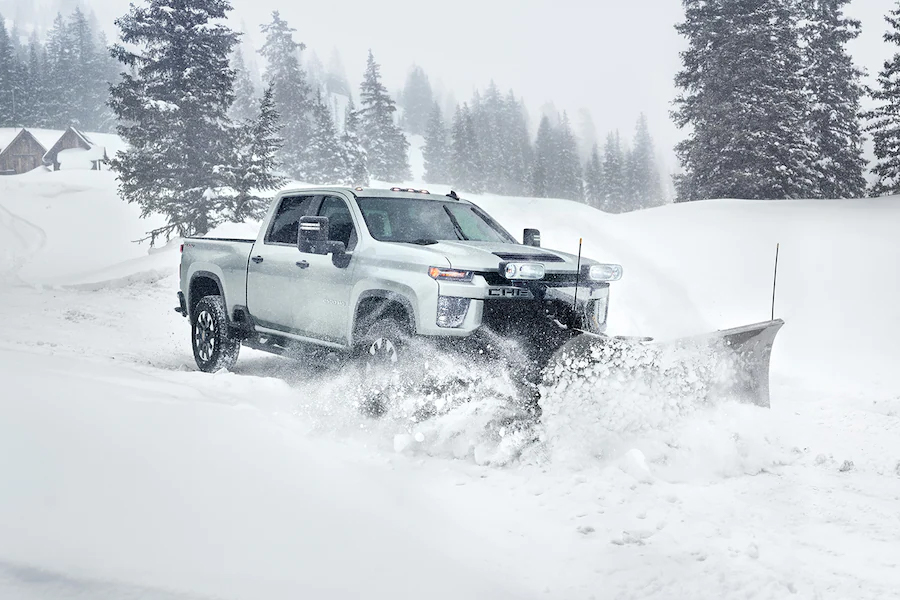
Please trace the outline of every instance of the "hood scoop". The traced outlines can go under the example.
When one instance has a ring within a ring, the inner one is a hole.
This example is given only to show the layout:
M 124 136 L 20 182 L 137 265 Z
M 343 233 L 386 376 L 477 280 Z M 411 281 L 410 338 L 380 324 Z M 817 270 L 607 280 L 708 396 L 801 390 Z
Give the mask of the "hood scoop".
M 503 260 L 508 261 L 529 261 L 552 262 L 565 262 L 564 258 L 548 253 L 511 253 L 495 252 L 494 254 Z

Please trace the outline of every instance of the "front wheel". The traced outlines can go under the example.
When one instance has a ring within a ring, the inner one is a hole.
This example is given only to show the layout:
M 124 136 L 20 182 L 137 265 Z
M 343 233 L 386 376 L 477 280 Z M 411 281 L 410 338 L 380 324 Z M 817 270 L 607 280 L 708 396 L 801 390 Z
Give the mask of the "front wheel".
M 403 385 L 401 369 L 408 358 L 408 332 L 394 319 L 382 319 L 369 328 L 357 348 L 357 354 L 364 366 L 360 408 L 362 413 L 371 417 L 383 416 L 391 403 L 391 399 L 402 392 Z
M 192 314 L 192 345 L 195 361 L 201 371 L 211 373 L 224 369 L 231 369 L 237 361 L 240 349 L 240 340 L 231 335 L 229 331 L 224 300 L 221 296 L 206 296 L 199 301 Z

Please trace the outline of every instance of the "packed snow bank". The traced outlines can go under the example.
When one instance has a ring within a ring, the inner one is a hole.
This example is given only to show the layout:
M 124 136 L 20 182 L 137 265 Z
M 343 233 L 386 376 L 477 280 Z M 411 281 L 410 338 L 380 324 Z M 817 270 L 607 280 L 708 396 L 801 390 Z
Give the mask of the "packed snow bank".
M 5 491 L 0 497 L 0 564 L 35 565 L 85 581 L 112 582 L 226 598 L 414 598 L 427 591 L 429 597 L 454 599 L 480 596 L 516 598 L 535 597 L 519 587 L 514 572 L 491 568 L 501 551 L 414 481 L 359 458 L 360 450 L 297 435 L 296 427 L 244 402 L 229 387 L 235 375 L 207 376 L 195 373 L 165 379 L 133 367 L 0 350 L 0 378 L 5 382 L 0 425 L 0 465 Z M 291 399 L 290 388 L 268 386 L 269 403 Z M 192 380 L 202 377 L 213 396 L 199 393 Z M 40 386 L 35 386 L 34 373 L 41 373 Z
M 14 276 L 31 284 L 54 285 L 86 273 L 110 267 L 121 262 L 148 256 L 149 243 L 138 244 L 133 242 L 146 236 L 146 232 L 164 223 L 160 218 L 140 219 L 140 209 L 117 198 L 115 174 L 104 171 L 67 171 L 53 172 L 39 171 L 23 175 L 0 178 L 0 215 L 0 249 L 0 271 L 8 280 Z M 22 226 L 32 231 L 22 240 Z
M 860 380 L 880 382 L 896 389 L 900 376 L 895 366 L 899 360 L 900 319 L 894 318 L 900 297 L 900 277 L 896 277 L 896 265 L 900 263 L 900 247 L 893 229 L 900 220 L 900 198 L 835 201 L 748 201 L 722 200 L 681 204 L 620 215 L 609 215 L 576 203 L 554 200 L 483 197 L 475 200 L 517 235 L 528 225 L 541 228 L 545 247 L 576 251 L 578 238 L 584 237 L 584 255 L 624 265 L 624 279 L 611 285 L 609 333 L 625 335 L 648 335 L 663 340 L 763 321 L 770 318 L 776 244 L 781 244 L 775 315 L 787 321 L 775 342 L 773 370 L 820 378 L 823 384 L 853 385 Z

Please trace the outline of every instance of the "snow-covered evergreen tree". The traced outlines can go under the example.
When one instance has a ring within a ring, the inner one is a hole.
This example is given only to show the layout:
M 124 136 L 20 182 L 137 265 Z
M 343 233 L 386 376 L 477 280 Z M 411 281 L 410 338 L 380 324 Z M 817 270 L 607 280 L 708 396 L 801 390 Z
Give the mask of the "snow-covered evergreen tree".
M 72 74 L 77 70 L 74 49 L 75 44 L 68 26 L 62 14 L 58 12 L 47 38 L 47 70 L 45 79 L 47 124 L 55 128 L 62 128 L 70 126 L 74 119 L 74 107 L 69 97 L 72 87 Z
M 279 158 L 286 172 L 292 177 L 303 180 L 307 174 L 303 159 L 307 147 L 312 137 L 314 108 L 310 85 L 300 63 L 299 54 L 306 46 L 293 40 L 294 30 L 280 16 L 279 11 L 273 11 L 272 21 L 260 28 L 266 37 L 261 53 L 268 63 L 263 79 L 272 87 L 276 110 L 280 116 L 281 132 L 284 142 Z
M 729 197 L 761 199 L 814 197 L 818 192 L 814 149 L 807 133 L 806 116 L 808 105 L 801 76 L 802 65 L 794 0 L 683 0 L 685 20 L 677 26 L 678 32 L 687 38 L 688 48 L 681 55 L 683 67 L 676 77 L 676 85 L 681 91 L 673 115 L 678 126 L 689 129 L 688 137 L 675 148 L 685 173 L 675 178 L 679 201 Z
M 408 159 L 409 142 L 394 121 L 396 106 L 381 81 L 380 67 L 375 61 L 373 54 L 369 51 L 366 71 L 361 87 L 361 121 L 362 141 L 367 153 L 369 173 L 376 179 L 389 182 L 402 182 L 411 179 L 411 174 Z
M 314 125 L 313 134 L 306 152 L 306 160 L 307 179 L 312 183 L 320 185 L 333 184 L 347 184 L 350 179 L 344 153 L 332 118 L 329 106 L 323 102 L 320 91 L 318 91 L 314 107 Z
M 244 121 L 253 119 L 259 111 L 259 101 L 253 81 L 247 68 L 241 46 L 237 45 L 232 60 L 232 67 L 235 73 L 234 93 L 235 99 L 229 113 L 230 117 L 235 121 Z M 272 101 L 274 104 L 274 93 L 272 93 Z M 273 114 L 277 115 L 277 111 L 273 109 Z M 267 89 L 272 89 L 270 84 Z
M 425 133 L 423 153 L 425 170 L 424 180 L 429 183 L 435 183 L 450 184 L 454 183 L 450 173 L 450 167 L 449 163 L 450 153 L 447 130 L 439 104 L 434 101 Z
M 865 115 L 870 122 L 865 130 L 872 134 L 876 159 L 872 172 L 877 178 L 870 190 L 872 195 L 877 196 L 900 194 L 900 50 L 891 59 L 885 62 L 877 78 L 878 86 L 871 94 L 880 105 Z M 900 47 L 900 4 L 884 18 L 891 27 L 883 36 L 885 41 Z
M 662 188 L 661 179 L 656 159 L 654 146 L 645 114 L 641 114 L 636 126 L 633 147 L 628 155 L 626 179 L 627 183 L 627 194 L 631 210 L 660 206 L 665 203 L 665 196 Z
M 501 154 L 500 177 L 495 191 L 502 194 L 511 195 L 523 195 L 529 192 L 533 154 L 527 118 L 524 106 L 510 90 L 503 103 L 502 110 L 500 141 Z
M 577 140 L 573 132 L 567 115 L 564 111 L 557 135 L 557 141 L 558 153 L 556 158 L 555 173 L 552 179 L 554 183 L 551 192 L 552 197 L 579 201 L 583 200 L 583 187 L 582 170 Z
M 557 142 L 554 128 L 548 116 L 544 115 L 541 120 L 538 129 L 534 149 L 534 162 L 531 174 L 531 195 L 537 197 L 549 197 L 553 186 L 553 173 L 555 166 L 555 159 L 557 151 Z
M 233 189 L 234 196 L 230 209 L 230 220 L 240 223 L 249 219 L 260 220 L 265 214 L 269 201 L 265 194 L 282 186 L 286 182 L 285 178 L 276 173 L 281 169 L 276 157 L 284 141 L 279 135 L 280 126 L 278 115 L 274 107 L 274 90 L 269 85 L 258 104 L 258 114 L 252 119 L 245 119 L 233 130 L 237 140 L 234 164 L 227 170 L 229 177 L 226 184 Z
M 26 93 L 22 86 L 20 65 L 8 30 L 4 20 L 0 14 L 0 127 L 14 127 L 22 124 L 20 107 L 26 98 Z
M 846 48 L 847 43 L 859 37 L 861 22 L 845 17 L 843 10 L 850 0 L 808 0 L 800 4 L 803 10 L 804 22 L 801 32 L 804 43 L 804 77 L 811 108 L 808 118 L 811 136 L 816 148 L 816 167 L 818 172 L 820 196 L 826 198 L 859 198 L 865 196 L 866 184 L 864 173 L 866 162 L 863 157 L 860 115 L 860 104 L 864 91 L 860 82 L 863 72 L 855 66 Z
M 604 155 L 602 168 L 603 178 L 603 188 L 606 192 L 600 208 L 607 212 L 620 213 L 629 210 L 625 168 L 626 156 L 621 144 L 618 131 L 608 134 L 604 150 Z
M 480 155 L 474 121 L 470 107 L 465 103 L 455 112 L 451 130 L 451 173 L 453 177 L 452 185 L 471 193 L 481 193 L 484 189 L 484 185 L 481 168 L 478 159 Z
M 347 184 L 354 186 L 365 186 L 369 185 L 367 154 L 360 137 L 360 116 L 351 99 L 348 104 L 345 113 L 344 129 L 341 138 L 344 160 L 347 167 Z
M 121 31 L 121 42 L 113 46 L 113 53 L 129 70 L 111 91 L 110 103 L 119 120 L 118 133 L 128 144 L 128 149 L 117 153 L 111 164 L 118 174 L 120 194 L 126 201 L 140 205 L 143 216 L 159 212 L 167 217 L 167 225 L 150 233 L 151 242 L 159 236 L 204 234 L 228 217 L 233 196 L 223 191 L 228 182 L 227 167 L 234 161 L 234 128 L 226 115 L 233 99 L 233 73 L 229 65 L 229 58 L 238 36 L 223 22 L 231 7 L 227 0 L 149 0 L 141 5 L 133 4 L 127 14 L 115 21 Z
M 98 131 L 104 119 L 108 90 L 104 75 L 104 65 L 105 57 L 98 52 L 95 41 L 95 35 L 85 14 L 77 7 L 68 22 L 68 36 L 72 44 L 72 61 L 74 69 L 69 75 L 69 93 L 66 98 L 73 104 L 71 115 L 72 123 L 85 131 Z
M 407 77 L 402 96 L 402 102 L 403 114 L 402 123 L 407 132 L 413 135 L 421 135 L 425 134 L 433 103 L 432 89 L 428 77 L 420 66 L 413 65 Z
M 603 170 L 598 144 L 594 143 L 591 152 L 590 157 L 585 166 L 585 200 L 587 204 L 595 208 L 601 209 L 605 206 L 606 193 Z
M 27 51 L 27 65 L 23 83 L 23 124 L 28 124 L 34 127 L 42 127 L 47 125 L 47 116 L 45 108 L 46 93 L 45 88 L 46 64 L 46 54 L 43 46 L 40 42 L 36 31 L 33 31 L 29 40 Z
M 325 84 L 326 90 L 331 94 L 336 94 L 352 98 L 352 90 L 346 75 L 342 60 L 339 53 L 336 48 L 333 49 L 328 62 Z

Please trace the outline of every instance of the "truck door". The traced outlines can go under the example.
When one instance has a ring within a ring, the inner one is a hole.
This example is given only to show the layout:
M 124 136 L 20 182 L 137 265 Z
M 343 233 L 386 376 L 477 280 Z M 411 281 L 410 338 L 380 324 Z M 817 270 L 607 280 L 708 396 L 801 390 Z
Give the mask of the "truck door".
M 247 297 L 248 309 L 258 325 L 270 329 L 288 332 L 294 331 L 293 315 L 295 306 L 303 301 L 306 278 L 304 270 L 298 264 L 303 258 L 297 247 L 300 218 L 311 214 L 320 203 L 321 196 L 308 195 L 283 197 L 266 231 L 253 247 L 248 267 L 247 282 Z
M 356 262 L 352 258 L 348 266 L 341 268 L 335 266 L 332 256 L 298 253 L 298 259 L 309 264 L 300 274 L 303 284 L 297 291 L 302 300 L 294 306 L 294 326 L 300 335 L 335 343 L 346 344 L 349 338 L 351 317 L 350 295 L 355 282 Z M 337 196 L 324 196 L 316 215 L 329 217 L 329 240 L 343 242 L 350 253 L 354 250 L 358 241 L 357 224 L 345 199 Z

